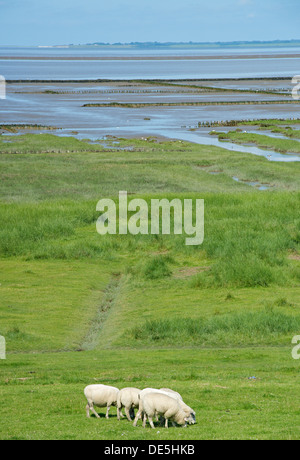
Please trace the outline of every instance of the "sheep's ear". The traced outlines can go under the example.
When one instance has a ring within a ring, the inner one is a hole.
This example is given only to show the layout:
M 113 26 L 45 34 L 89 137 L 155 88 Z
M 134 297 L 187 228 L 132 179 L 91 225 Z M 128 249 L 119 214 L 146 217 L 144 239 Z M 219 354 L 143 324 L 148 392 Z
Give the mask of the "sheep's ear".
M 184 420 L 186 423 L 188 420 L 188 418 L 185 417 Z

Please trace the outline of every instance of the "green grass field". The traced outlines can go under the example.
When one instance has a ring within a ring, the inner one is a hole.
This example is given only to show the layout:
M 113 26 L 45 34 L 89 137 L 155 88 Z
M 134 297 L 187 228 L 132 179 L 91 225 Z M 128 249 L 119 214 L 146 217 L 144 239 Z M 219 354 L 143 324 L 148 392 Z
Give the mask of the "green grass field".
M 299 211 L 299 163 L 277 163 L 255 156 L 177 141 L 159 142 L 152 140 L 123 139 L 108 141 L 108 147 L 48 134 L 19 136 L 0 136 L 1 201 L 0 206 L 0 334 L 6 338 L 7 360 L 0 360 L 0 439 L 101 439 L 112 440 L 281 439 L 299 439 L 300 403 L 298 383 L 300 361 L 292 359 L 292 337 L 300 334 L 299 257 L 300 228 Z M 152 198 L 203 198 L 205 202 L 205 238 L 202 246 L 185 246 L 185 235 L 100 235 L 96 232 L 97 202 L 102 198 L 117 199 L 120 190 L 127 190 L 129 199 L 141 197 L 149 203 Z M 104 417 L 105 409 L 98 409 L 102 419 L 86 418 L 83 388 L 90 383 L 102 383 L 119 387 L 169 387 L 180 392 L 186 402 L 197 411 L 197 424 L 186 428 L 142 428 L 141 421 L 136 429 L 125 419 L 118 423 L 115 407 L 108 422 Z M 272 186 L 268 191 L 260 191 L 244 181 L 255 181 Z

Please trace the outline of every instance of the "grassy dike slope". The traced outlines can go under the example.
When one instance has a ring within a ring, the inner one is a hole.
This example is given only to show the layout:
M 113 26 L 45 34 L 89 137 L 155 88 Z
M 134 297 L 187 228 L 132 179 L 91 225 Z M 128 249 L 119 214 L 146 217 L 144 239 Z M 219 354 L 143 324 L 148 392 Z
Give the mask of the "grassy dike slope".
M 7 340 L 7 360 L 0 360 L 0 439 L 31 439 L 294 439 L 299 438 L 299 394 L 298 389 L 299 361 L 292 360 L 292 336 L 300 334 L 299 265 L 299 164 L 278 164 L 254 156 L 180 142 L 161 142 L 134 140 L 119 140 L 119 150 L 48 135 L 1 136 L 0 147 L 1 200 L 0 261 L 1 275 L 0 332 Z M 205 241 L 201 247 L 186 247 L 183 236 L 99 236 L 95 230 L 97 200 L 104 197 L 117 198 L 120 189 L 150 201 L 154 197 L 205 198 Z M 110 421 L 85 418 L 83 389 L 86 384 L 99 382 L 119 386 L 168 386 L 182 393 L 186 402 L 197 411 L 197 423 L 194 427 L 151 430 L 133 427 L 127 420 L 117 421 L 114 407 Z M 272 191 L 261 192 L 241 182 L 233 181 L 232 176 L 272 185 Z

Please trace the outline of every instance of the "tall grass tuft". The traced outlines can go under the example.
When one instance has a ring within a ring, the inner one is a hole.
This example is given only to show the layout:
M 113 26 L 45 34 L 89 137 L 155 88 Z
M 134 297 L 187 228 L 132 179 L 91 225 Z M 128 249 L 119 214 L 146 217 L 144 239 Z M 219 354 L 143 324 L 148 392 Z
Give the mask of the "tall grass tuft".
M 169 264 L 173 262 L 172 258 L 168 256 L 161 255 L 157 255 L 151 257 L 145 261 L 140 262 L 133 270 L 133 274 L 136 276 L 141 276 L 146 279 L 151 280 L 156 280 L 168 277 L 172 274 Z
M 300 331 L 300 316 L 287 315 L 275 309 L 271 310 L 267 309 L 260 311 L 227 314 L 214 316 L 207 319 L 199 318 L 177 318 L 147 321 L 147 322 L 130 330 L 125 334 L 138 343 L 151 344 L 184 346 L 203 345 L 216 346 L 229 345 L 271 344 L 280 342 L 280 337 L 283 341 L 287 335 L 290 336 Z

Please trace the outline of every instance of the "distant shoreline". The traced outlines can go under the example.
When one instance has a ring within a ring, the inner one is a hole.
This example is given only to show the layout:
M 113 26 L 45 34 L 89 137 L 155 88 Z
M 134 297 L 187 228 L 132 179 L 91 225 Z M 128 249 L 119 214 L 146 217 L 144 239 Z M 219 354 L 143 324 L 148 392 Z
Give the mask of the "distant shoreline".
M 253 48 L 268 47 L 272 48 L 281 47 L 295 47 L 300 46 L 300 39 L 293 39 L 291 40 L 273 40 L 259 41 L 261 40 L 243 41 L 217 42 L 156 42 L 129 42 L 107 43 L 99 42 L 80 44 L 40 45 L 37 46 L 41 48 L 45 47 L 54 48 L 70 48 L 74 49 L 79 48 L 111 48 L 149 49 L 196 49 L 194 48 L 209 49 L 248 48 Z
M 239 60 L 243 59 L 247 60 L 252 59 L 291 59 L 300 58 L 300 54 L 258 54 L 254 55 L 244 55 L 208 56 L 137 56 L 0 56 L 0 60 L 30 60 L 39 61 L 43 60 L 54 61 L 122 61 L 134 61 L 147 60 L 145 61 L 170 60 Z

